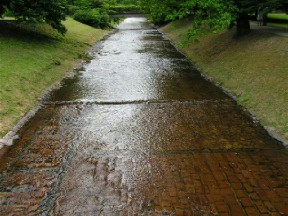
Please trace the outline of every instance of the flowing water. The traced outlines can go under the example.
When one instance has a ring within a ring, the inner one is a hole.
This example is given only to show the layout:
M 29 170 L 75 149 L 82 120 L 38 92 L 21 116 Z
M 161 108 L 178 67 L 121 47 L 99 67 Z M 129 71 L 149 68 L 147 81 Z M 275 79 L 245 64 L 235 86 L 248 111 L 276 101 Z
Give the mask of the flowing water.
M 265 130 L 220 89 L 202 77 L 192 64 L 166 40 L 161 33 L 149 26 L 145 18 L 128 18 L 118 26 L 118 31 L 96 45 L 92 52 L 93 60 L 85 66 L 85 70 L 72 77 L 64 79 L 60 89 L 52 92 L 47 98 L 43 107 L 19 132 L 19 139 L 14 146 L 5 148 L 0 161 L 0 215 L 202 215 L 271 215 L 288 214 L 288 157 L 287 152 L 281 144 L 269 136 Z

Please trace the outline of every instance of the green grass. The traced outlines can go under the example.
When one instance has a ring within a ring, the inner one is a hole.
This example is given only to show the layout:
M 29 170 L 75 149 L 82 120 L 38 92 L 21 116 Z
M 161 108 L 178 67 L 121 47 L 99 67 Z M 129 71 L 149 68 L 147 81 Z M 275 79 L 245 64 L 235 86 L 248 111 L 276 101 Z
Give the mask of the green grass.
M 288 140 L 288 70 L 287 72 L 288 65 L 287 56 L 288 38 L 266 33 L 254 32 L 241 38 L 234 38 L 235 30 L 229 30 L 217 35 L 213 34 L 203 37 L 199 44 L 192 43 L 182 49 L 201 71 L 210 76 L 232 92 L 236 96 L 239 103 L 248 108 L 259 118 L 264 125 L 276 128 L 277 132 Z M 180 21 L 173 24 L 166 25 L 163 29 L 171 40 L 177 43 L 181 42 L 186 30 L 193 27 L 186 21 Z
M 100 39 L 107 31 L 96 29 L 80 23 L 68 18 L 64 23 L 68 30 L 66 36 L 61 36 L 47 25 L 21 25 L 17 24 L 13 21 L 0 21 L 0 78 L 0 136 L 2 136 L 30 109 L 37 103 L 37 98 L 42 95 L 45 90 L 51 85 L 62 78 L 66 72 L 72 69 L 81 56 L 83 56 L 90 46 Z
M 288 14 L 284 13 L 270 13 L 266 16 L 271 19 L 286 20 L 288 21 Z
M 287 24 L 273 23 L 267 23 L 267 26 L 276 27 L 281 28 L 288 29 L 288 22 Z
M 276 27 L 288 29 L 288 14 L 284 13 L 271 13 L 266 16 L 269 18 L 269 23 L 267 25 L 272 27 Z

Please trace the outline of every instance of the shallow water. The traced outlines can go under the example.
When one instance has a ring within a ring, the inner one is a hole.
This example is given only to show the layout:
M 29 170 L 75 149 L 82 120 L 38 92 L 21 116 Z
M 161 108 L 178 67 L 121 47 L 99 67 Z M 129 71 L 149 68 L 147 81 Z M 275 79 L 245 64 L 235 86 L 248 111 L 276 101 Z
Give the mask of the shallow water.
M 149 100 L 168 100 L 173 99 L 180 100 L 227 99 L 228 97 L 219 89 L 202 78 L 200 74 L 181 53 L 177 52 L 170 42 L 165 39 L 157 30 L 149 28 L 144 18 L 130 19 L 125 20 L 119 27 L 119 31 L 111 36 L 106 40 L 98 44 L 97 49 L 91 54 L 95 57 L 85 68 L 85 72 L 72 78 L 67 78 L 63 83 L 63 88 L 52 93 L 50 99 L 52 101 L 72 101 L 76 100 L 81 101 L 85 100 L 94 101 L 126 101 Z

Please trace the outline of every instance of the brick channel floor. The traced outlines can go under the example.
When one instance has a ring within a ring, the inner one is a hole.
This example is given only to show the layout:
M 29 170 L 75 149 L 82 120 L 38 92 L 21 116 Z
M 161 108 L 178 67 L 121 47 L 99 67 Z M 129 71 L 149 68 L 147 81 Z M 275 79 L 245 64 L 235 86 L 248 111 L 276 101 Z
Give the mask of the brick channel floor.
M 158 31 L 150 26 L 145 18 L 129 18 L 119 25 L 117 31 L 97 44 L 91 51 L 93 58 L 84 68 L 85 70 L 63 80 L 60 89 L 52 92 L 45 98 L 43 108 L 18 132 L 19 138 L 13 146 L 0 150 L 0 215 L 68 215 L 100 216 L 137 215 L 230 215 L 234 216 L 275 215 L 288 215 L 288 153 L 281 143 L 271 138 L 261 125 L 239 106 L 222 90 L 208 80 L 204 79 L 200 72 Z
M 269 137 L 265 131 L 238 107 L 232 101 L 220 102 L 201 102 L 186 102 L 115 105 L 72 105 L 50 106 L 43 108 L 29 124 L 21 130 L 23 135 L 15 147 L 8 149 L 1 161 L 2 173 L 1 177 L 0 210 L 3 215 L 31 215 L 35 214 L 62 215 L 288 215 L 288 188 L 287 151 L 276 141 Z M 223 112 L 229 114 L 230 120 L 220 119 Z M 221 126 L 215 128 L 221 121 Z

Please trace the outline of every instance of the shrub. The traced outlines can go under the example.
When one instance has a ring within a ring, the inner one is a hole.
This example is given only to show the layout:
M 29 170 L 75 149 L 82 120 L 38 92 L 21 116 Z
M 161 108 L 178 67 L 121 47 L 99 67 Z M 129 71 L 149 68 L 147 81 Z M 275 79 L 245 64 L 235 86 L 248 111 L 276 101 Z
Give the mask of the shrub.
M 110 27 L 110 22 L 109 15 L 104 11 L 100 9 L 87 9 L 83 10 L 79 10 L 75 13 L 73 18 L 78 21 L 88 25 L 92 26 L 96 28 L 105 28 Z
M 4 14 L 3 16 L 6 17 L 14 17 L 14 15 L 12 11 L 7 9 Z
M 123 13 L 136 12 L 140 12 L 140 7 L 136 5 L 111 5 L 113 6 L 109 6 L 109 13 L 111 14 L 115 14 L 119 13 L 119 14 Z
M 75 16 L 74 15 L 79 9 L 79 7 L 74 5 L 68 5 L 67 10 L 67 15 L 71 16 Z

